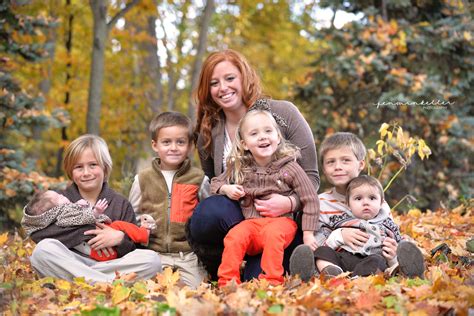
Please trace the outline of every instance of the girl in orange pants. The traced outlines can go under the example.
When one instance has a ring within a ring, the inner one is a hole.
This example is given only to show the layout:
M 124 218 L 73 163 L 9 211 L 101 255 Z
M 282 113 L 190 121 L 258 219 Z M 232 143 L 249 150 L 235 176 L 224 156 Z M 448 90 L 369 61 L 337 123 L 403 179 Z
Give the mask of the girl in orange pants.
M 297 225 L 292 219 L 285 217 L 279 217 L 277 218 L 258 218 L 245 220 L 231 229 L 224 239 L 224 248 L 223 259 L 218 272 L 219 278 L 218 285 L 223 286 L 233 279 L 239 284 L 240 282 L 240 266 L 244 258 L 245 254 L 254 255 L 262 253 L 261 267 L 263 271 L 258 278 L 263 278 L 268 280 L 270 284 L 276 285 L 283 283 L 283 260 L 284 250 L 292 241 L 295 235 L 297 229 Z
M 283 260 L 284 250 L 294 238 L 297 228 L 291 213 L 274 218 L 263 217 L 255 207 L 254 201 L 274 193 L 288 196 L 291 202 L 295 193 L 303 207 L 302 226 L 304 243 L 311 247 L 316 248 L 316 241 L 313 233 L 318 224 L 319 202 L 315 188 L 304 171 L 296 161 L 300 157 L 299 150 L 284 140 L 273 115 L 269 111 L 255 109 L 247 112 L 239 124 L 231 153 L 227 160 L 227 171 L 211 181 L 211 194 L 224 194 L 230 199 L 239 200 L 245 220 L 238 224 L 230 230 L 224 240 L 224 250 L 221 264 L 218 270 L 218 284 L 221 288 L 233 279 L 240 284 L 240 267 L 245 254 L 254 255 L 262 253 L 261 267 L 263 271 L 258 277 L 266 279 L 273 285 L 281 284 L 283 280 Z

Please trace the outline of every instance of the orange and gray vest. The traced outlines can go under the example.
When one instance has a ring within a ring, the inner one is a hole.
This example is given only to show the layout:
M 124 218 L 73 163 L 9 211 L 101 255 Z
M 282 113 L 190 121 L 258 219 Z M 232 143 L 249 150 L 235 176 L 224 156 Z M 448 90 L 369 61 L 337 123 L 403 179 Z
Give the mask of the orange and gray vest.
M 169 253 L 183 252 L 192 251 L 185 237 L 185 223 L 192 214 L 198 203 L 198 194 L 205 175 L 202 170 L 191 166 L 189 158 L 185 161 L 175 175 L 173 179 L 171 192 L 169 192 L 164 176 L 161 172 L 159 158 L 155 158 L 152 163 L 152 167 L 145 169 L 138 174 L 141 193 L 141 201 L 139 207 L 139 214 L 150 214 L 156 221 L 157 228 L 151 232 L 148 247 L 158 252 Z

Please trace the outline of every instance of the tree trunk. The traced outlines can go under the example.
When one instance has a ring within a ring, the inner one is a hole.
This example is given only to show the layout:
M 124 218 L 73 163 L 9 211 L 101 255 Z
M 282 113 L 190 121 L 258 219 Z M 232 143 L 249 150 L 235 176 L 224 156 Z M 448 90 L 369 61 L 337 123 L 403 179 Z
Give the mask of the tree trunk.
M 382 17 L 385 22 L 389 21 L 388 20 L 387 5 L 386 0 L 382 0 L 381 3 L 381 7 Z
M 88 108 L 86 123 L 86 129 L 88 133 L 99 135 L 100 129 L 100 120 L 103 82 L 105 65 L 105 49 L 107 38 L 109 31 L 118 20 L 135 5 L 140 1 L 138 0 L 134 0 L 129 3 L 121 10 L 107 23 L 107 0 L 89 0 L 93 15 L 93 39 L 92 52 L 91 67 L 89 87 Z
M 57 28 L 55 27 L 48 28 L 46 33 L 47 39 L 47 46 L 46 51 L 48 55 L 48 60 L 42 64 L 41 70 L 43 78 L 38 85 L 39 89 L 47 102 L 51 86 L 52 69 L 54 61 L 57 33 Z M 39 125 L 32 125 L 32 138 L 36 140 L 40 140 L 43 127 Z M 57 18 L 57 14 L 55 11 L 55 9 L 60 6 L 56 3 L 52 3 L 49 7 L 50 16 L 55 19 Z M 39 159 L 39 152 L 32 153 L 36 159 Z
M 68 57 L 68 61 L 66 65 L 66 70 L 65 87 L 69 87 L 68 88 L 65 93 L 64 100 L 64 106 L 66 109 L 70 101 L 70 93 L 69 82 L 71 78 L 70 70 L 72 66 L 71 59 L 73 34 L 73 27 L 74 15 L 70 12 L 68 16 L 67 25 L 65 44 L 66 52 Z M 58 149 L 57 158 L 55 172 L 55 176 L 58 177 L 62 174 L 62 163 L 65 144 Z M 61 128 L 61 139 L 63 144 L 67 143 L 68 138 L 67 133 L 67 127 L 65 126 Z M 71 11 L 71 0 L 66 0 L 66 8 Z
M 93 40 L 90 79 L 89 87 L 88 108 L 86 126 L 87 133 L 99 135 L 100 129 L 100 117 L 102 97 L 102 89 L 104 73 L 105 57 L 105 46 L 107 38 L 107 23 L 106 19 L 107 13 L 107 0 L 89 0 L 93 15 Z
M 156 30 L 156 26 L 157 12 L 152 16 L 148 16 L 147 34 L 154 40 L 151 42 L 146 42 L 145 48 L 147 55 L 145 59 L 145 63 L 146 67 L 144 67 L 146 74 L 146 78 L 152 82 L 156 90 L 151 93 L 149 98 L 147 94 L 147 99 L 149 103 L 150 107 L 154 113 L 158 113 L 162 110 L 163 96 L 163 91 L 160 58 L 158 54 L 158 46 Z M 155 8 L 156 11 L 156 5 Z
M 210 21 L 215 9 L 214 0 L 208 0 L 204 9 L 204 12 L 201 18 L 198 43 L 197 50 L 192 70 L 191 83 L 191 88 L 188 109 L 188 115 L 193 122 L 195 119 L 195 106 L 193 98 L 193 92 L 197 87 L 199 75 L 201 70 L 203 57 L 205 52 L 207 48 L 207 37 Z
M 188 16 L 187 18 L 188 10 L 192 1 L 186 0 L 180 9 L 183 15 L 182 16 L 180 23 L 176 26 L 179 31 L 178 36 L 176 42 L 176 46 L 175 50 L 176 54 L 176 63 L 174 63 L 170 57 L 169 71 L 168 72 L 169 77 L 168 90 L 168 107 L 170 110 L 174 110 L 177 97 L 176 95 L 177 83 L 181 77 L 180 67 L 181 69 L 180 62 L 182 59 L 182 53 L 184 41 L 184 37 L 187 26 Z

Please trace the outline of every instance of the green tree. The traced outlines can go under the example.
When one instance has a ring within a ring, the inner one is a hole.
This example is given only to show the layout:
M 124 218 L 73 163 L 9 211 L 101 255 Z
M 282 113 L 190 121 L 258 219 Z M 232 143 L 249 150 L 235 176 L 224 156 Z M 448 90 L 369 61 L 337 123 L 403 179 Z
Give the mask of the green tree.
M 36 171 L 36 160 L 32 158 L 32 154 L 36 149 L 36 142 L 32 141 L 33 137 L 33 130 L 43 130 L 51 126 L 60 127 L 68 122 L 67 112 L 59 111 L 52 113 L 43 110 L 43 98 L 33 96 L 19 85 L 11 73 L 20 65 L 16 61 L 17 57 L 26 62 L 35 62 L 45 57 L 46 48 L 39 35 L 44 33 L 40 30 L 53 26 L 52 22 L 44 17 L 34 17 L 17 14 L 8 1 L 1 1 L 0 6 L 0 52 L 3 56 L 0 61 L 0 119 L 1 125 L 0 142 L 0 222 L 3 228 L 9 227 L 14 221 L 18 222 L 21 217 L 21 208 L 26 202 L 28 197 L 38 188 L 44 189 L 59 182 L 58 179 L 46 177 Z
M 418 198 L 418 207 L 438 208 L 438 203 L 472 198 L 473 179 L 469 172 L 473 162 L 472 140 L 474 119 L 472 115 L 474 92 L 472 88 L 474 77 L 473 31 L 474 26 L 469 9 L 462 1 L 439 1 L 435 0 L 419 1 L 341 1 L 327 0 L 320 2 L 322 6 L 364 15 L 360 20 L 348 23 L 339 30 L 333 26 L 312 33 L 315 41 L 320 44 L 318 54 L 312 61 L 312 69 L 305 82 L 297 87 L 297 94 L 307 112 L 311 112 L 311 123 L 317 139 L 322 140 L 326 134 L 344 130 L 354 132 L 364 139 L 368 146 L 374 145 L 378 128 L 382 122 L 396 123 L 412 134 L 422 137 L 433 150 L 433 154 L 428 161 L 415 163 L 390 190 L 390 196 L 396 200 L 409 193 Z

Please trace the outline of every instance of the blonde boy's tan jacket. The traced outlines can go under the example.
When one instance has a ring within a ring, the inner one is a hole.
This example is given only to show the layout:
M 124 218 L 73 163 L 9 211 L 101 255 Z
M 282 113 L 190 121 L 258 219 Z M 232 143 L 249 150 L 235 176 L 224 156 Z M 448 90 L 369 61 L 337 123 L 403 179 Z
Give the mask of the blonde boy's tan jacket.
M 187 220 L 192 214 L 198 203 L 198 193 L 204 177 L 203 170 L 191 166 L 189 158 L 186 160 L 173 178 L 172 192 L 168 192 L 167 184 L 159 166 L 159 159 L 155 158 L 152 163 L 152 167 L 145 169 L 138 174 L 141 193 L 141 200 L 139 209 L 140 214 L 150 214 L 156 221 L 157 228 L 150 233 L 149 248 L 162 253 L 168 253 L 187 252 L 191 250 L 185 236 L 185 224 Z

